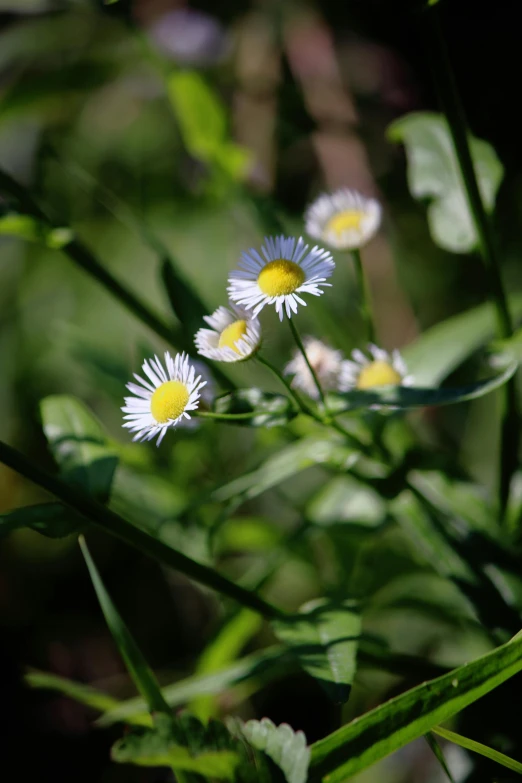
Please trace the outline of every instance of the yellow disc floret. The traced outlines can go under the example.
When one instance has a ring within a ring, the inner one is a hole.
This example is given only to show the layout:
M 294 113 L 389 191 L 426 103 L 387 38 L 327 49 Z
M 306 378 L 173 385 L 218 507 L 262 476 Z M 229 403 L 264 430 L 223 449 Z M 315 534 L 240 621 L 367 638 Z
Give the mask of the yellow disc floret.
M 266 264 L 258 276 L 257 282 L 262 292 L 268 296 L 279 296 L 288 295 L 296 291 L 302 284 L 305 280 L 305 273 L 301 267 L 295 262 L 283 259 L 276 259 Z
M 167 381 L 157 388 L 152 395 L 150 403 L 151 407 L 151 414 L 158 423 L 164 423 L 170 420 L 177 419 L 184 411 L 189 399 L 189 392 L 185 384 L 179 381 Z
M 360 210 L 345 210 L 334 215 L 327 223 L 325 227 L 326 233 L 334 233 L 339 239 L 347 231 L 361 231 L 361 224 L 365 214 Z
M 358 377 L 356 384 L 356 389 L 368 389 L 379 386 L 398 385 L 402 382 L 402 376 L 394 369 L 392 365 L 385 361 L 377 360 L 362 368 Z
M 229 348 L 239 354 L 240 350 L 236 347 L 236 343 L 247 334 L 247 324 L 245 320 L 237 320 L 229 325 L 221 332 L 218 343 L 218 349 Z

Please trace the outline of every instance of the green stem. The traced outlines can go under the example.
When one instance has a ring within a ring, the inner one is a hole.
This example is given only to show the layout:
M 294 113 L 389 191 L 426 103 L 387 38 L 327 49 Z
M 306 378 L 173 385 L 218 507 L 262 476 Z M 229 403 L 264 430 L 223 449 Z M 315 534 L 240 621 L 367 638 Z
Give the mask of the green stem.
M 302 399 L 295 391 L 292 387 L 290 383 L 279 370 L 264 357 L 258 353 L 255 358 L 263 365 L 268 368 L 277 379 L 282 383 L 297 407 L 301 412 L 319 421 L 322 421 L 314 411 Z
M 294 339 L 299 350 L 300 351 L 311 374 L 318 392 L 320 399 L 325 410 L 326 410 L 326 403 L 324 394 L 317 375 L 312 365 L 309 360 L 303 343 L 299 334 L 293 318 L 288 317 L 288 322 Z
M 256 411 L 251 411 L 243 413 L 233 414 L 218 413 L 206 411 L 195 411 L 190 413 L 198 418 L 205 418 L 224 421 L 245 420 L 252 419 L 260 414 Z
M 513 325 L 508 305 L 490 219 L 486 212 L 480 191 L 469 145 L 467 122 L 452 69 L 437 6 L 428 11 L 428 33 L 432 50 L 433 73 L 442 108 L 447 120 L 460 170 L 468 203 L 478 240 L 479 250 L 489 279 L 491 296 L 495 310 L 498 336 L 504 340 L 513 334 Z M 501 518 L 505 517 L 511 481 L 518 464 L 519 409 L 515 377 L 502 388 L 503 411 L 502 415 L 499 476 L 499 499 Z
M 353 260 L 361 311 L 365 327 L 367 340 L 371 343 L 375 343 L 375 329 L 372 311 L 370 294 L 362 263 L 361 254 L 359 249 L 352 249 L 351 254 Z
M 0 441 L 0 461 L 50 493 L 67 506 L 95 525 L 139 550 L 170 566 L 189 577 L 253 610 L 270 619 L 284 617 L 285 613 L 254 593 L 235 584 L 214 570 L 203 565 L 132 525 L 122 517 L 84 493 L 77 487 L 68 484 L 59 478 L 48 474 L 15 449 Z

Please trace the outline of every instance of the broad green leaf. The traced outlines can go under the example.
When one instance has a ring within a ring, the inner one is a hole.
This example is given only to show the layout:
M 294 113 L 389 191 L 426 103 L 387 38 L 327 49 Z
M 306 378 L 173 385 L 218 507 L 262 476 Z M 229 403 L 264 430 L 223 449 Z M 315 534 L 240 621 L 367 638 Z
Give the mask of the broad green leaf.
M 105 588 L 94 562 L 91 557 L 84 538 L 80 536 L 80 545 L 101 607 L 110 631 L 125 662 L 127 668 L 135 684 L 147 703 L 150 712 L 162 712 L 170 716 L 170 710 L 163 697 L 158 683 L 125 624 L 121 618 Z
M 229 620 L 206 648 L 200 657 L 195 672 L 195 676 L 203 676 L 219 671 L 236 659 L 246 644 L 259 629 L 262 623 L 262 617 L 248 609 L 242 609 Z M 211 693 L 195 697 L 188 706 L 189 711 L 201 720 L 205 722 L 214 717 L 218 710 L 215 697 Z
M 385 521 L 386 511 L 386 503 L 375 490 L 363 485 L 350 476 L 341 475 L 335 477 L 323 485 L 307 506 L 307 517 L 316 524 L 323 526 L 327 526 L 339 524 L 348 524 L 359 525 L 370 528 L 377 527 Z
M 62 677 L 52 674 L 36 671 L 30 671 L 24 675 L 25 682 L 31 687 L 39 689 L 50 690 L 56 691 L 84 705 L 101 712 L 105 712 L 117 708 L 119 704 L 118 700 L 90 686 L 74 682 Z
M 519 774 L 522 774 L 522 763 L 515 760 L 502 753 L 482 744 L 440 726 L 436 726 L 432 728 L 432 732 L 468 750 L 475 752 L 496 762 Z
M 274 677 L 289 669 L 290 663 L 287 651 L 280 647 L 274 647 L 245 657 L 239 661 L 217 672 L 201 676 L 192 676 L 169 685 L 162 689 L 163 697 L 171 708 L 182 706 L 198 696 L 218 693 L 232 686 L 255 679 L 263 680 Z M 143 714 L 148 707 L 142 698 L 134 698 L 123 702 L 98 720 L 100 726 L 110 725 L 117 722 L 142 723 Z
M 67 228 L 54 228 L 43 222 L 38 220 L 34 217 L 13 212 L 9 212 L 0 216 L 0 235 L 13 236 L 28 241 L 41 243 L 52 249 L 60 249 L 70 242 L 73 238 L 73 233 L 71 229 Z
M 426 112 L 414 112 L 393 122 L 388 129 L 388 136 L 392 141 L 404 143 L 408 162 L 408 181 L 411 194 L 416 199 L 429 198 L 431 202 L 428 208 L 428 221 L 433 241 L 441 247 L 454 253 L 467 253 L 477 246 L 478 240 L 448 124 L 442 115 Z M 479 187 L 486 211 L 493 211 L 497 192 L 504 174 L 503 167 L 493 148 L 487 142 L 475 138 L 469 134 L 469 143 Z
M 228 749 L 203 751 L 194 756 L 191 749 L 180 744 L 177 738 L 155 727 L 142 729 L 139 733 L 135 731 L 125 736 L 114 745 L 111 752 L 112 760 L 119 763 L 128 763 L 140 766 L 153 767 L 164 766 L 176 770 L 188 771 L 215 779 L 233 781 L 236 768 L 240 760 L 238 753 Z
M 321 599 L 306 603 L 297 614 L 284 619 L 273 621 L 273 627 L 277 635 L 290 649 L 300 662 L 301 666 L 323 686 L 328 694 L 335 702 L 342 703 L 348 699 L 356 669 L 357 650 L 361 631 L 361 617 L 355 602 L 347 601 L 336 603 Z
M 238 390 L 215 399 L 213 407 L 214 412 L 228 414 L 240 414 L 253 413 L 252 417 L 234 421 L 234 425 L 250 427 L 268 427 L 283 426 L 293 419 L 297 414 L 292 402 L 285 396 L 273 393 L 265 392 L 256 388 Z
M 488 302 L 475 308 L 451 317 L 427 330 L 401 352 L 410 373 L 414 376 L 416 386 L 437 386 L 469 356 L 490 340 L 495 332 L 495 319 L 493 305 Z M 509 306 L 513 318 L 518 321 L 522 316 L 522 295 L 516 294 L 509 297 Z
M 212 499 L 218 502 L 240 497 L 243 501 L 253 498 L 304 470 L 314 465 L 320 465 L 331 466 L 341 470 L 348 470 L 357 460 L 358 454 L 351 449 L 343 445 L 339 438 L 331 438 L 309 437 L 293 443 L 267 459 L 259 468 L 238 478 L 213 492 Z
M 508 366 L 496 375 L 486 379 L 460 387 L 430 388 L 397 386 L 377 387 L 367 390 L 356 390 L 343 393 L 330 394 L 327 398 L 327 403 L 331 412 L 336 415 L 346 412 L 377 405 L 382 406 L 390 406 L 400 409 L 409 409 L 418 407 L 435 406 L 454 404 L 482 397 L 505 384 L 516 372 L 519 363 L 511 362 Z
M 80 401 L 68 396 L 57 395 L 48 397 L 41 401 L 40 408 L 44 431 L 54 457 L 60 468 L 63 478 L 68 482 L 76 485 L 101 501 L 106 501 L 109 497 L 112 480 L 117 464 L 116 452 L 109 446 L 99 423 Z
M 268 717 L 261 720 L 251 720 L 244 724 L 242 728 L 244 734 L 248 740 L 256 749 L 264 752 L 280 767 L 289 783 L 306 783 L 310 756 L 310 750 L 307 746 L 305 734 L 301 731 L 295 732 L 287 723 L 276 726 Z
M 522 635 L 518 634 L 512 640 L 491 652 L 440 677 L 422 684 L 378 706 L 311 746 L 311 781 L 322 780 L 326 783 L 344 783 L 347 779 L 431 730 L 440 723 L 450 718 L 522 670 Z
M 169 259 L 165 259 L 162 264 L 161 271 L 161 276 L 173 310 L 183 327 L 184 336 L 187 341 L 186 349 L 193 345 L 193 337 L 197 330 L 204 325 L 203 316 L 208 314 L 208 310 L 192 287 L 181 273 L 177 270 Z
M 86 522 L 60 503 L 42 503 L 17 509 L 0 515 L 0 536 L 4 535 L 22 527 L 28 527 L 50 538 L 61 538 L 76 532 L 86 526 Z

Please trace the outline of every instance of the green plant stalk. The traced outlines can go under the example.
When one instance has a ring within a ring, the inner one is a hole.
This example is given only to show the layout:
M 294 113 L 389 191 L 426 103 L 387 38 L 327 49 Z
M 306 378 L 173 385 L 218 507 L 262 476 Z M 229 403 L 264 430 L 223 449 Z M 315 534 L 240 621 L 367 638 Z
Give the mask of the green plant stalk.
M 506 767 L 519 774 L 522 774 L 522 763 L 511 758 L 502 753 L 480 743 L 444 728 L 441 726 L 436 726 L 432 728 L 432 732 L 468 750 L 470 750 L 490 759 Z
M 302 355 L 311 374 L 319 395 L 321 401 L 325 410 L 326 410 L 326 403 L 324 393 L 316 373 L 307 355 L 306 350 L 299 334 L 293 318 L 289 317 L 287 318 L 292 335 L 297 346 Z
M 270 619 L 286 617 L 285 613 L 252 592 L 235 584 L 214 570 L 193 560 L 180 552 L 133 526 L 122 517 L 84 493 L 78 488 L 44 471 L 15 449 L 0 441 L 0 461 L 50 493 L 67 506 L 101 529 L 143 552 L 170 566 L 191 578 L 253 610 Z
M 246 420 L 254 418 L 258 415 L 258 412 L 252 411 L 243 413 L 233 414 L 216 413 L 208 411 L 198 411 L 196 410 L 190 414 L 193 415 L 197 418 L 205 418 L 220 421 L 225 421 Z
M 269 369 L 272 373 L 285 388 L 298 409 L 304 414 L 310 416 L 318 421 L 322 421 L 320 418 L 311 407 L 307 405 L 292 387 L 291 384 L 275 366 L 260 354 L 258 353 L 255 358 L 263 365 Z
M 366 332 L 366 337 L 369 343 L 375 343 L 375 328 L 371 303 L 371 299 L 368 285 L 365 273 L 363 268 L 361 254 L 359 248 L 351 250 L 351 255 L 353 260 L 356 280 L 360 304 L 360 308 L 364 323 Z
M 434 79 L 442 108 L 448 123 L 470 210 L 477 235 L 479 248 L 489 280 L 491 294 L 496 316 L 498 336 L 503 340 L 513 334 L 513 324 L 509 310 L 490 220 L 486 212 L 480 191 L 468 141 L 467 122 L 451 65 L 440 20 L 440 9 L 434 6 L 428 12 L 428 33 L 431 45 Z M 518 435 L 520 418 L 515 377 L 508 382 L 502 392 L 502 403 L 503 407 L 500 438 L 499 499 L 501 519 L 504 519 L 509 495 L 511 480 L 518 463 Z
M 444 755 L 440 746 L 433 732 L 429 732 L 424 736 L 430 748 L 434 754 L 445 774 L 451 783 L 456 783 L 447 765 Z

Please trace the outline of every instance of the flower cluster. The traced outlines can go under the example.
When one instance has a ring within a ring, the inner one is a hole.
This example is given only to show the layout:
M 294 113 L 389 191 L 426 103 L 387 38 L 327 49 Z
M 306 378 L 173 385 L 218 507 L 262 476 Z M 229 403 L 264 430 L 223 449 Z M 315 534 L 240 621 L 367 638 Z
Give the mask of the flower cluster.
M 336 266 L 329 250 L 317 246 L 310 247 L 301 237 L 267 237 L 259 250 L 253 248 L 242 253 L 238 268 L 229 275 L 227 291 L 229 299 L 228 307 L 220 306 L 210 315 L 203 317 L 208 327 L 201 327 L 195 336 L 197 352 L 206 359 L 230 363 L 245 361 L 255 356 L 261 345 L 261 326 L 258 316 L 266 306 L 273 304 L 281 322 L 285 316 L 290 320 L 307 301 L 302 297 L 323 295 Z M 142 369 L 148 380 L 135 375 L 139 385 L 130 382 L 127 387 L 134 396 L 124 398 L 125 426 L 135 433 L 134 440 L 152 440 L 155 436 L 159 445 L 169 427 L 189 423 L 191 413 L 203 404 L 210 405 L 213 398 L 213 387 L 210 375 L 202 363 L 193 361 L 184 353 L 173 358 L 166 352 L 165 368 L 157 357 L 144 362 Z M 307 337 L 304 342 L 305 356 L 299 350 L 285 368 L 285 374 L 292 375 L 292 386 L 314 399 L 319 396 L 316 379 L 324 391 L 345 391 L 388 385 L 410 385 L 412 380 L 398 351 L 389 354 L 371 343 L 367 350 L 369 357 L 359 350 L 353 351 L 351 359 L 315 338 Z M 337 251 L 358 249 L 367 243 L 380 228 L 381 206 L 376 200 L 347 189 L 342 189 L 330 195 L 321 195 L 307 210 L 305 216 L 306 232 Z

